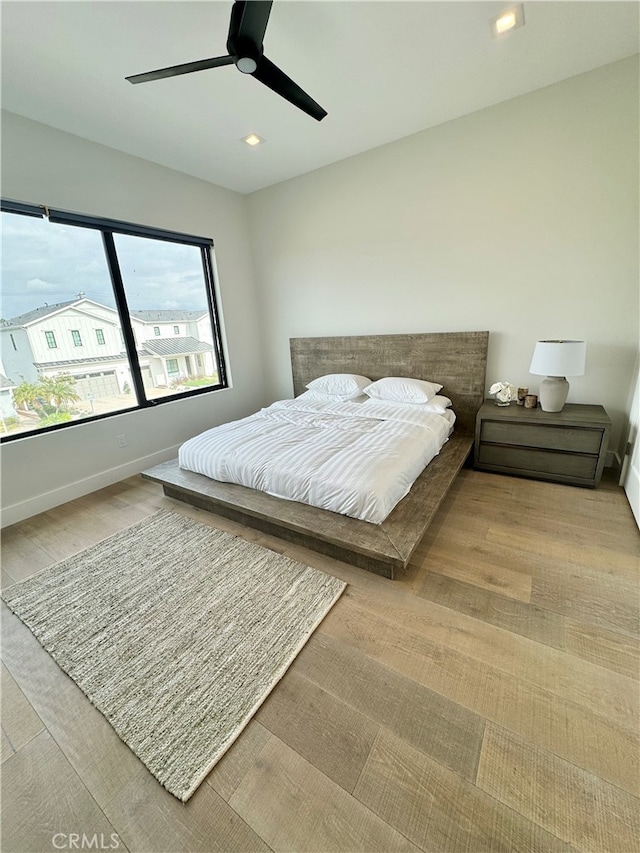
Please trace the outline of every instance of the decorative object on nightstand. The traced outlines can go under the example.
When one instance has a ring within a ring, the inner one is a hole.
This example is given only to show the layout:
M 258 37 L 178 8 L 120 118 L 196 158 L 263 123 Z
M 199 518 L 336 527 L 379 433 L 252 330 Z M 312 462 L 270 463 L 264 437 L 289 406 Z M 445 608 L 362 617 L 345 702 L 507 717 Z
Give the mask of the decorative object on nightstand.
M 515 386 L 507 382 L 497 382 L 490 386 L 489 393 L 496 396 L 496 405 L 501 406 L 508 406 L 510 402 L 517 399 L 517 392 Z
M 540 383 L 539 392 L 539 400 L 541 409 L 546 412 L 561 412 L 566 402 L 569 390 L 569 384 L 565 376 L 575 376 L 584 375 L 585 371 L 586 349 L 586 342 L 575 340 L 543 340 L 536 343 L 529 371 L 530 373 L 546 376 Z

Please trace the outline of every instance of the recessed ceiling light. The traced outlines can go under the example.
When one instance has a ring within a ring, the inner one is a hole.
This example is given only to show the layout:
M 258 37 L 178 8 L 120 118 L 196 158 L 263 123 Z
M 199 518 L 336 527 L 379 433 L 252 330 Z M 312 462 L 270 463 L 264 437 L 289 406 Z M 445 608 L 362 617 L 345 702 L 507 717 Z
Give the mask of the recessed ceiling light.
M 524 9 L 521 3 L 509 9 L 490 21 L 491 30 L 494 37 L 497 37 L 516 28 L 524 25 Z
M 264 143 L 266 141 L 255 133 L 251 133 L 239 140 L 252 147 L 254 147 Z

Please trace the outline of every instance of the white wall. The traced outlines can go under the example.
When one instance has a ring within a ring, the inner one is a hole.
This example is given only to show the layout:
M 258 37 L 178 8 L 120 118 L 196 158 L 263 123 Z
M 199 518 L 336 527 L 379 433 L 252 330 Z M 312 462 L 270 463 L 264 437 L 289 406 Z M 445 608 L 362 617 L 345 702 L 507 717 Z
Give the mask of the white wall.
M 247 198 L 185 175 L 9 113 L 2 113 L 2 195 L 8 198 L 214 238 L 222 309 L 233 388 L 134 412 L 40 436 L 15 440 L 2 446 L 2 524 L 6 525 L 133 474 L 174 455 L 180 442 L 210 426 L 248 414 L 264 402 L 260 324 L 248 245 Z M 128 446 L 120 449 L 115 436 L 125 434 Z
M 619 449 L 638 341 L 638 61 L 635 57 L 506 102 L 270 188 L 249 197 L 254 263 L 262 307 L 267 375 L 271 380 L 270 397 L 290 394 L 289 336 L 464 330 L 490 330 L 487 384 L 503 379 L 536 392 L 540 378 L 527 373 L 535 340 L 561 337 L 587 340 L 587 375 L 571 379 L 569 402 L 603 403 L 615 423 L 613 447 Z

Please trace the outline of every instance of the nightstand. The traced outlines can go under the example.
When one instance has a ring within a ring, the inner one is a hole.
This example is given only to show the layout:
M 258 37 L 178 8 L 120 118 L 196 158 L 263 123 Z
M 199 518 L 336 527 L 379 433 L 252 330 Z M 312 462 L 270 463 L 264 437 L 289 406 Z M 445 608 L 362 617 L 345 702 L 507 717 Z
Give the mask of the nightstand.
M 560 413 L 548 413 L 539 408 L 527 409 L 514 403 L 504 407 L 497 406 L 494 400 L 487 400 L 477 413 L 474 453 L 474 466 L 478 469 L 588 487 L 596 487 L 601 479 L 608 444 L 611 422 L 604 408 L 598 405 L 566 404 Z

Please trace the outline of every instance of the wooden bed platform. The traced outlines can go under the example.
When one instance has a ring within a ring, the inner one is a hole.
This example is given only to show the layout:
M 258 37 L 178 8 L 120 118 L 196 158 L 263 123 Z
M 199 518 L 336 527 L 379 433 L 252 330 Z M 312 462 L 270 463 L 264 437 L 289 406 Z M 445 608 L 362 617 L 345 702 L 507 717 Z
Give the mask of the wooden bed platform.
M 294 396 L 298 396 L 312 379 L 325 374 L 345 372 L 363 374 L 374 380 L 387 376 L 404 376 L 433 380 L 444 384 L 442 392 L 451 398 L 457 418 L 454 434 L 415 482 L 409 493 L 379 526 L 307 505 L 274 497 L 242 486 L 216 481 L 196 473 L 180 469 L 175 459 L 143 472 L 141 476 L 162 484 L 166 495 L 392 579 L 394 572 L 406 566 L 473 446 L 476 413 L 484 398 L 488 331 L 344 337 L 296 338 L 290 340 Z

